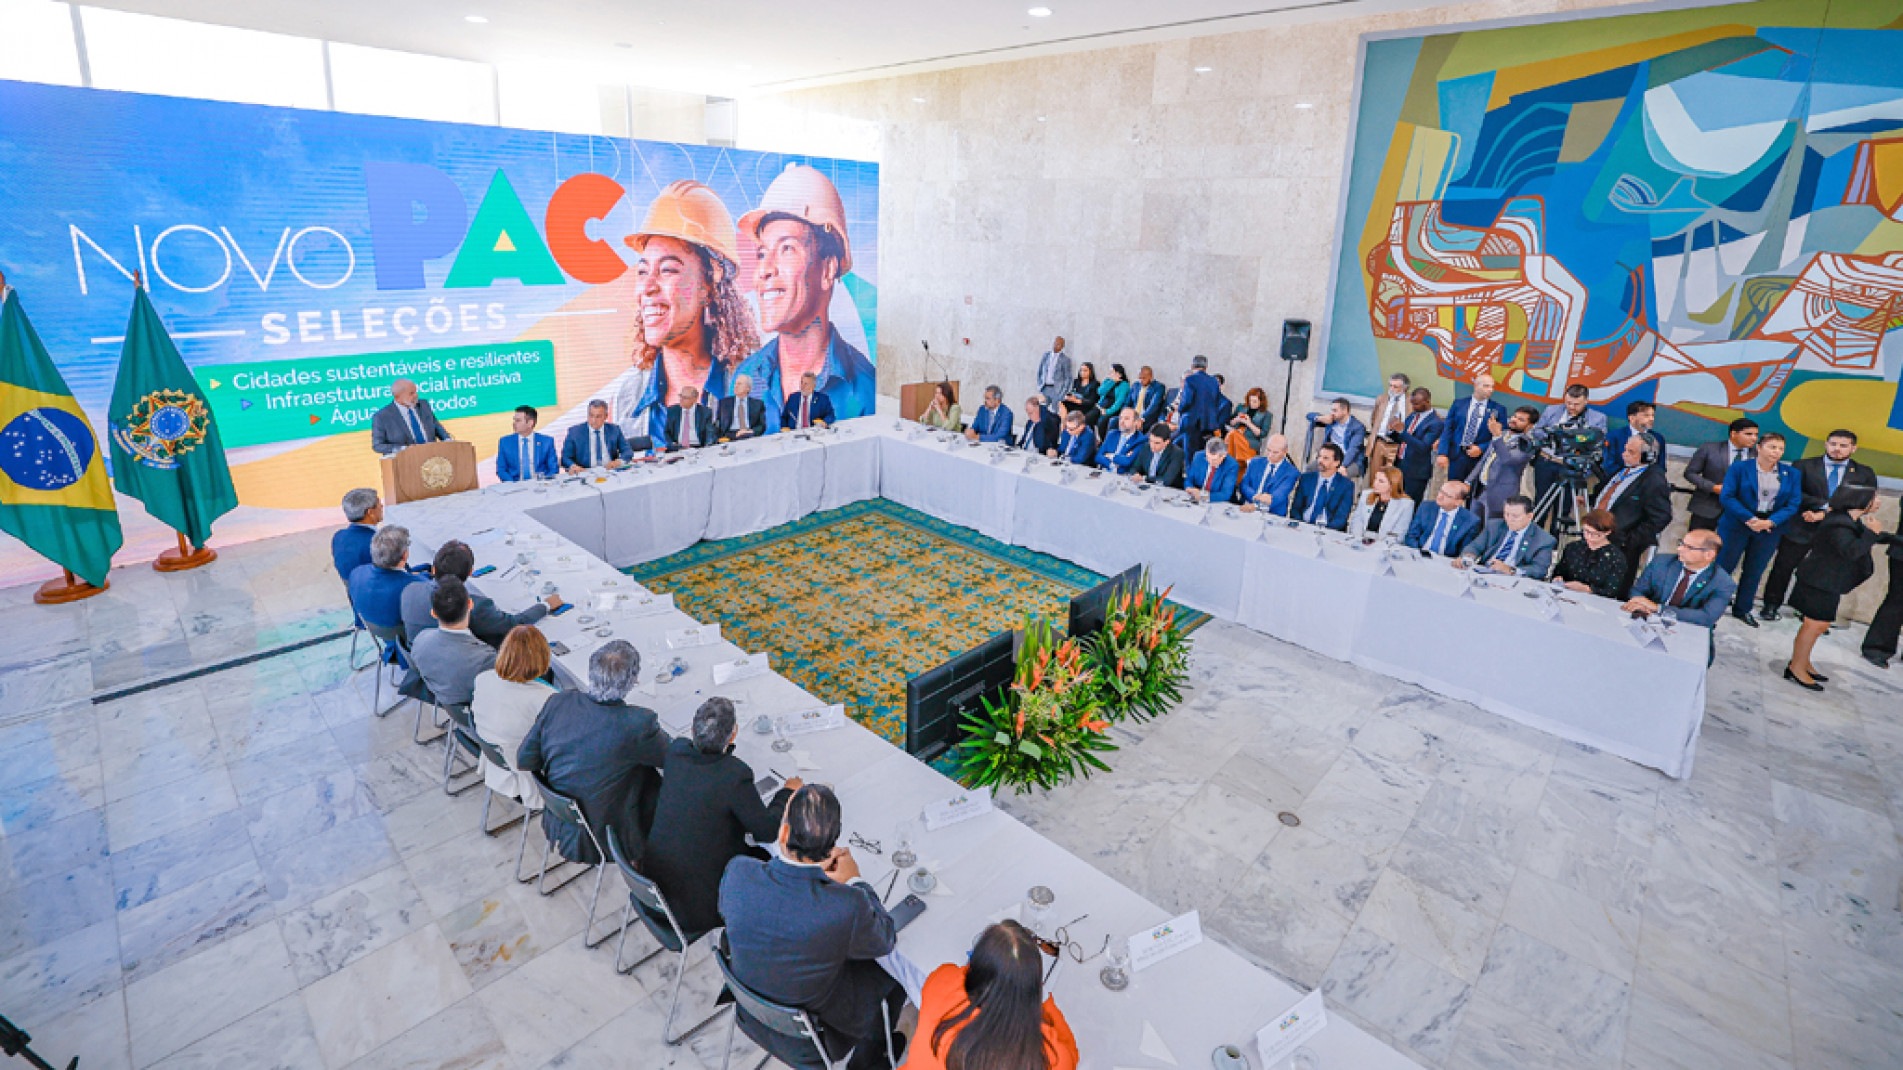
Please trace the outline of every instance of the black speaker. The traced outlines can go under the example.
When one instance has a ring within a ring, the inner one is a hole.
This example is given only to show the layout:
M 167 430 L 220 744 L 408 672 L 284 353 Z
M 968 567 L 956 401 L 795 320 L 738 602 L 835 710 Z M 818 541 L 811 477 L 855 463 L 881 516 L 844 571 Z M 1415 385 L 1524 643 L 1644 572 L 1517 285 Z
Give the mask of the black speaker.
M 1311 327 L 1310 321 L 1294 319 L 1284 320 L 1282 329 L 1281 358 L 1286 361 L 1305 361 L 1308 356 Z

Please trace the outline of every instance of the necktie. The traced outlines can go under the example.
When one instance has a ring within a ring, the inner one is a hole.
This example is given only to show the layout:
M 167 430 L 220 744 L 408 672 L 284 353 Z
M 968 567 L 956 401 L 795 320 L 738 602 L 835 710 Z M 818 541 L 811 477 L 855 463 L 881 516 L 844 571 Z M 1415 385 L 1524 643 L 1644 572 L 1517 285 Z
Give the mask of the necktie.
M 697 411 L 692 408 L 683 408 L 681 412 L 681 425 L 682 445 L 687 446 L 697 445 L 695 434 L 695 418 Z
M 810 396 L 802 392 L 800 414 L 798 426 L 801 428 L 809 427 Z
M 1494 560 L 1506 562 L 1510 564 L 1514 563 L 1521 534 L 1519 531 L 1513 531 L 1494 554 Z
M 1596 505 L 1597 509 L 1610 509 L 1622 490 L 1642 469 L 1634 467 L 1623 470 L 1602 492 Z
M 1162 455 L 1161 451 L 1153 453 L 1152 460 L 1149 467 L 1149 478 L 1155 479 Z
M 1429 542 L 1429 552 L 1437 554 L 1444 553 L 1445 538 L 1450 524 L 1452 514 L 1444 508 L 1436 522 L 1431 538 Z
M 1206 466 L 1207 470 L 1204 488 L 1205 494 L 1209 494 L 1213 486 L 1213 481 L 1217 471 L 1216 465 L 1206 461 Z
M 1733 464 L 1743 460 L 1745 455 L 1745 450 L 1742 448 L 1734 447 L 1733 456 Z
M 409 425 L 415 444 L 423 444 L 426 440 L 416 409 L 411 408 L 406 410 Z
M 1476 441 L 1481 417 L 1485 414 L 1486 405 L 1470 397 L 1462 439 L 1462 446 L 1472 446 Z
M 1420 417 L 1420 413 L 1414 413 L 1405 424 L 1405 434 L 1412 435 L 1417 428 Z M 1399 446 L 1396 454 L 1397 460 L 1405 457 L 1407 446 L 1405 439 Z
M 603 463 L 603 441 L 601 429 L 592 429 L 592 438 L 591 467 L 601 467 Z
M 533 478 L 535 474 L 533 470 L 531 446 L 531 439 L 525 436 L 519 437 L 520 469 L 523 479 Z
M 1315 523 L 1322 512 L 1322 508 L 1326 500 L 1332 481 L 1332 476 L 1319 479 L 1316 486 L 1315 499 L 1311 502 L 1305 518 L 1310 523 Z
M 1830 495 L 1834 496 L 1841 481 L 1843 467 L 1842 463 L 1841 464 L 1827 465 L 1827 484 Z
M 1695 575 L 1688 571 L 1681 569 L 1681 577 L 1665 604 L 1672 607 L 1681 607 L 1689 587 Z

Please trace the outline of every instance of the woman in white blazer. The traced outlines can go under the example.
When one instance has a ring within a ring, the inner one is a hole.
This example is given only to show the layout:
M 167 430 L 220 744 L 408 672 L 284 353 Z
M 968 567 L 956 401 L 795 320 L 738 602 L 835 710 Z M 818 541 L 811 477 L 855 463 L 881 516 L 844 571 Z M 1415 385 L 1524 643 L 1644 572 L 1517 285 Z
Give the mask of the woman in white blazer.
M 1397 468 L 1390 466 L 1374 470 L 1370 478 L 1370 487 L 1360 497 L 1348 524 L 1348 534 L 1355 538 L 1391 538 L 1398 541 L 1404 538 L 1412 519 L 1414 503 L 1403 491 L 1403 476 Z
M 552 653 L 544 635 L 533 625 L 518 625 L 506 635 L 493 669 L 480 673 L 475 680 L 471 710 L 479 736 L 496 747 L 511 764 L 554 688 L 539 679 L 549 671 Z M 485 758 L 482 763 L 485 782 L 490 789 L 518 800 L 531 810 L 541 808 L 541 797 L 530 775 L 493 765 Z

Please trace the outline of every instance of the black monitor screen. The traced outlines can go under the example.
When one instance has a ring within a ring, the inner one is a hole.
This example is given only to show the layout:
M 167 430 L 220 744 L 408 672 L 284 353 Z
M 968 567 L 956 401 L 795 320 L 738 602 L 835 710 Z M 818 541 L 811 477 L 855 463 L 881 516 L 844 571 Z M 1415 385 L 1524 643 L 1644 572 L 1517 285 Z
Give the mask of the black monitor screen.
M 961 724 L 966 713 L 980 710 L 986 697 L 999 702 L 1015 676 L 1014 632 L 1008 631 L 998 633 L 975 648 L 907 681 L 906 752 L 926 762 L 950 749 L 962 734 Z
M 1072 638 L 1081 639 L 1103 628 L 1110 603 L 1125 591 L 1137 589 L 1141 583 L 1143 569 L 1141 565 L 1136 565 L 1071 599 L 1069 612 L 1068 631 Z

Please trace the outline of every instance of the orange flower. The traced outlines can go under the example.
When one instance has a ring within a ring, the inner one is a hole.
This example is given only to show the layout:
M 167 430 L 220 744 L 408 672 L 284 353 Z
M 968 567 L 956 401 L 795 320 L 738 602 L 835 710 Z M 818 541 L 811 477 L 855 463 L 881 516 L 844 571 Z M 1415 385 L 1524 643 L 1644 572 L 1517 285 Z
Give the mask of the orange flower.
M 1118 620 L 1112 624 L 1111 628 L 1113 636 L 1120 638 L 1124 628 L 1124 621 Z
M 1016 715 L 1015 730 L 1016 735 L 1022 736 L 1024 729 L 1026 715 L 1024 710 L 1021 708 Z

